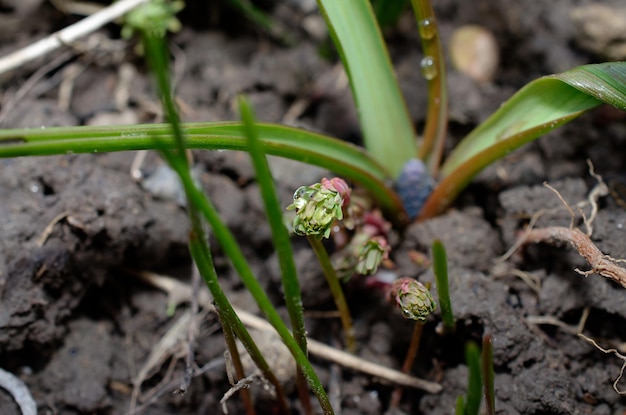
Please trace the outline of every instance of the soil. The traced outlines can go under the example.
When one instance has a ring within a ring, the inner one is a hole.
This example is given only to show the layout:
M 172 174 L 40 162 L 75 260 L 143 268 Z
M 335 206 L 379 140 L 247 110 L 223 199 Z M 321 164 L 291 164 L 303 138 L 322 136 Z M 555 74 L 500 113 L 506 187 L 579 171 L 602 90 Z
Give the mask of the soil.
M 207 370 L 192 379 L 186 394 L 174 394 L 185 373 L 187 329 L 175 328 L 186 317 L 187 301 L 168 314 L 168 295 L 133 276 L 137 271 L 152 271 L 191 283 L 185 209 L 175 180 L 155 154 L 148 153 L 138 181 L 130 175 L 136 152 L 0 160 L 0 367 L 19 376 L 27 384 L 42 414 L 127 414 L 135 407 L 147 414 L 219 414 L 220 400 L 229 387 L 223 362 L 224 342 L 214 315 L 202 313 L 191 346 L 196 365 Z M 464 345 L 490 333 L 494 347 L 496 408 L 498 414 L 620 414 L 626 412 L 626 402 L 612 387 L 623 361 L 598 349 L 577 335 L 579 319 L 590 312 L 582 331 L 605 348 L 625 349 L 626 305 L 623 288 L 595 274 L 585 278 L 574 271 L 590 267 L 568 246 L 528 245 L 503 258 L 535 213 L 546 210 L 534 226 L 570 226 L 571 216 L 556 195 L 541 184 L 547 180 L 571 206 L 586 200 L 596 181 L 588 174 L 587 158 L 614 192 L 600 199 L 591 239 L 606 255 L 626 259 L 624 183 L 626 128 L 624 115 L 603 106 L 509 156 L 482 172 L 445 215 L 411 226 L 397 239 L 391 256 L 396 268 L 387 271 L 432 282 L 432 273 L 410 259 L 415 251 L 428 255 L 432 241 L 439 238 L 448 249 L 452 302 L 458 329 L 452 334 L 438 335 L 438 313 L 427 321 L 413 374 L 444 385 L 439 395 L 406 388 L 397 414 L 453 414 L 457 397 L 467 391 Z M 265 33 L 226 5 L 210 6 L 190 0 L 181 18 L 185 29 L 171 37 L 177 95 L 185 121 L 236 120 L 234 99 L 242 92 L 250 99 L 260 120 L 293 124 L 359 142 L 357 114 L 335 58 L 322 58 L 328 47 L 321 18 L 307 0 L 259 4 L 277 21 L 278 35 Z M 450 148 L 516 90 L 537 77 L 587 63 L 626 58 L 615 54 L 624 40 L 595 19 L 602 14 L 626 21 L 621 1 L 559 0 L 548 2 L 454 1 L 434 1 L 444 44 L 457 26 L 479 24 L 494 33 L 501 60 L 492 82 L 478 83 L 452 68 L 450 72 Z M 112 25 L 76 46 L 19 69 L 3 81 L 1 116 L 3 128 L 162 121 L 162 116 L 144 66 L 129 42 L 119 40 L 119 28 Z M 281 301 L 280 282 L 253 170 L 245 153 L 197 151 L 193 171 L 237 237 L 261 282 L 278 305 Z M 359 357 L 399 369 L 414 326 L 361 281 L 350 281 L 345 288 L 355 321 Z M 322 379 L 334 395 L 338 414 L 379 414 L 387 412 L 393 387 L 384 381 L 312 358 Z M 409 12 L 384 33 L 416 128 L 422 128 L 425 115 L 425 82 L 418 69 L 422 57 L 413 18 Z M 42 1 L 8 2 L 1 10 L 0 56 L 77 20 Z M 293 240 L 311 337 L 336 346 L 342 339 L 337 319 L 318 317 L 334 307 L 314 256 L 303 240 Z M 331 173 L 278 158 L 271 161 L 285 207 L 295 189 Z M 253 312 L 252 302 L 218 247 L 214 247 L 216 267 L 233 304 Z M 0 389 L 0 414 L 21 413 L 9 394 Z M 50 65 L 29 89 L 21 89 L 43 63 Z M 243 413 L 237 396 L 229 401 L 230 413 Z M 293 413 L 302 413 L 294 395 Z M 274 413 L 271 403 L 259 413 Z M 135 382 L 141 394 L 132 395 Z

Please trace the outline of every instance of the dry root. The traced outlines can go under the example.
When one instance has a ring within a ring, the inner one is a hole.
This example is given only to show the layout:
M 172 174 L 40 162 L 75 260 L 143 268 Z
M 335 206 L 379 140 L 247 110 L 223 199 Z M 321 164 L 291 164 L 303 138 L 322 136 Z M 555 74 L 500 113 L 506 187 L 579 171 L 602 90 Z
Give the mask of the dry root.
M 623 260 L 615 259 L 601 252 L 599 248 L 590 239 L 593 229 L 592 225 L 597 214 L 598 208 L 597 202 L 599 198 L 608 194 L 608 188 L 600 176 L 595 173 L 592 164 L 588 161 L 590 173 L 598 182 L 589 194 L 587 201 L 580 203 L 576 206 L 582 215 L 586 230 L 586 234 L 573 226 L 575 215 L 574 211 L 557 190 L 547 184 L 543 184 L 553 191 L 572 215 L 572 222 L 569 228 L 558 226 L 527 230 L 519 242 L 515 246 L 528 243 L 539 243 L 558 244 L 566 242 L 573 246 L 592 268 L 586 271 L 576 270 L 579 274 L 586 276 L 595 273 L 618 283 L 626 288 L 626 269 L 619 265 Z M 581 207 L 588 203 L 591 207 L 591 212 L 588 219 L 584 214 Z

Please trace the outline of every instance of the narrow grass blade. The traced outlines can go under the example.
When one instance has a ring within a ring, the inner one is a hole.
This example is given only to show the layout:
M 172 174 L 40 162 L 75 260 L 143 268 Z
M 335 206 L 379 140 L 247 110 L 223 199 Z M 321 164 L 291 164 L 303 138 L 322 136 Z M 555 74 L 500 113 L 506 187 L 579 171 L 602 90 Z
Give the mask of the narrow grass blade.
M 289 234 L 284 224 L 283 217 L 283 211 L 276 193 L 273 178 L 260 141 L 251 109 L 247 101 L 241 97 L 239 106 L 244 127 L 245 134 L 248 140 L 248 149 L 253 162 L 256 174 L 256 181 L 260 188 L 272 234 L 274 245 L 278 255 L 282 278 L 285 301 L 288 309 L 295 337 L 302 349 L 306 354 L 306 332 L 304 324 L 304 316 L 300 288 Z
M 465 402 L 463 396 L 458 396 L 457 399 L 455 409 L 455 415 L 464 415 L 465 413 Z
M 417 146 L 414 132 L 404 100 L 399 89 L 385 44 L 368 0 L 318 0 L 318 4 L 324 16 L 349 78 L 352 90 L 359 113 L 361 126 L 365 144 L 372 157 L 383 165 L 391 174 L 394 179 L 398 177 L 405 162 L 417 156 Z
M 184 170 L 178 172 L 185 191 L 189 198 L 204 217 L 212 229 L 213 234 L 240 277 L 243 283 L 253 297 L 259 308 L 279 335 L 293 356 L 297 364 L 303 372 L 319 402 L 325 415 L 329 415 L 334 413 L 327 395 L 309 360 L 283 321 L 252 271 L 242 251 L 231 232 L 221 220 L 214 206 L 204 194 L 196 188 L 189 172 Z
M 211 293 L 220 321 L 224 327 L 224 333 L 230 350 L 233 349 L 233 339 L 228 339 L 228 332 L 234 331 L 263 375 L 275 388 L 279 405 L 282 413 L 288 413 L 285 394 L 282 386 L 270 368 L 258 347 L 235 312 L 220 286 L 207 243 L 207 238 L 203 235 L 201 223 L 197 217 L 192 223 L 192 230 L 190 234 L 189 249 L 199 271 Z M 236 359 L 235 355 L 231 350 L 231 356 Z M 237 353 L 235 345 L 235 353 Z
M 563 73 L 544 77 L 536 80 L 525 86 L 503 105 L 486 121 L 470 133 L 452 152 L 442 167 L 442 180 L 429 198 L 420 215 L 420 219 L 431 217 L 442 211 L 471 180 L 480 170 L 521 146 L 574 119 L 583 113 L 604 102 L 626 111 L 626 62 L 607 63 L 582 66 Z
M 273 243 L 276 250 L 280 266 L 283 290 L 285 302 L 289 315 L 294 337 L 303 352 L 307 355 L 307 342 L 301 291 L 289 234 L 283 222 L 283 212 L 276 192 L 272 175 L 259 138 L 253 114 L 249 104 L 244 98 L 240 98 L 239 107 L 248 144 L 249 151 L 256 173 L 256 181 L 259 186 L 270 226 L 272 230 Z M 297 382 L 298 391 L 303 407 L 311 408 L 309 393 L 306 381 L 301 371 L 299 371 Z
M 285 391 L 273 372 L 256 344 L 234 311 L 220 287 L 211 256 L 208 243 L 197 208 L 198 202 L 202 200 L 199 196 L 199 192 L 191 179 L 186 153 L 184 135 L 180 125 L 178 112 L 172 97 L 164 39 L 155 32 L 148 30 L 142 30 L 142 41 L 148 62 L 156 79 L 163 107 L 171 127 L 175 145 L 175 149 L 162 149 L 161 153 L 170 166 L 175 170 L 182 182 L 187 184 L 184 189 L 188 200 L 188 211 L 192 229 L 190 233 L 189 244 L 190 251 L 200 273 L 207 283 L 214 299 L 221 323 L 224 325 L 224 334 L 235 365 L 239 374 L 244 375 L 234 339 L 233 332 L 237 335 L 264 377 L 274 386 L 280 413 L 285 414 L 289 413 Z M 253 414 L 254 410 L 247 395 L 244 400 L 249 414 Z
M 482 398 L 482 384 L 481 375 L 480 352 L 477 345 L 470 341 L 466 346 L 465 354 L 469 372 L 468 377 L 468 388 L 465 406 L 464 415 L 478 415 Z
M 399 224 L 407 220 L 401 203 L 397 195 L 386 183 L 390 176 L 386 170 L 359 147 L 321 134 L 280 125 L 258 123 L 257 129 L 265 153 L 300 161 L 326 168 L 347 179 L 353 180 L 364 186 L 381 205 L 384 210 L 390 213 L 389 219 Z M 171 127 L 167 124 L 147 124 L 139 125 L 95 127 L 59 127 L 44 129 L 26 129 L 0 130 L 0 158 L 42 155 L 106 152 L 134 150 L 176 148 L 172 138 Z M 185 136 L 185 148 L 211 150 L 248 150 L 248 144 L 243 134 L 242 124 L 238 122 L 225 122 L 223 123 L 193 123 L 180 125 Z
M 445 329 L 452 332 L 455 328 L 455 324 L 452 309 L 449 291 L 449 286 L 447 260 L 446 249 L 440 240 L 435 240 L 432 245 L 433 265 L 433 269 L 436 279 L 436 285 L 441 311 L 442 319 Z

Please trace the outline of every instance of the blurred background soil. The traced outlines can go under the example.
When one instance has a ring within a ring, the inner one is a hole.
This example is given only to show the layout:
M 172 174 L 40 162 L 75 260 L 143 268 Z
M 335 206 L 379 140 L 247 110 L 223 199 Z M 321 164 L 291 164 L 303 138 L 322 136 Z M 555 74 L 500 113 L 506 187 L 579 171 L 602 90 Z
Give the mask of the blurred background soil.
M 156 154 L 148 153 L 138 180 L 131 175 L 136 152 L 0 160 L 0 366 L 24 379 L 43 414 L 184 414 L 219 413 L 219 401 L 229 387 L 221 358 L 225 347 L 214 315 L 203 313 L 192 326 L 197 330 L 192 345 L 196 365 L 207 370 L 193 378 L 186 394 L 173 394 L 184 375 L 188 333 L 175 327 L 187 317 L 185 302 L 170 317 L 167 294 L 134 277 L 136 271 L 153 271 L 190 283 L 191 265 L 186 246 L 187 222 L 179 188 Z M 570 215 L 556 196 L 541 184 L 547 180 L 572 205 L 584 200 L 596 182 L 588 173 L 588 159 L 612 190 L 601 202 L 591 238 L 605 254 L 625 259 L 626 115 L 603 106 L 499 161 L 481 173 L 445 215 L 410 227 L 397 241 L 391 258 L 397 267 L 386 271 L 431 282 L 433 275 L 410 259 L 415 251 L 427 254 L 433 239 L 441 239 L 449 251 L 452 303 L 458 322 L 454 335 L 437 335 L 438 316 L 427 321 L 413 374 L 444 384 L 444 392 L 435 396 L 407 388 L 397 414 L 452 414 L 457 396 L 466 392 L 467 373 L 463 351 L 466 341 L 479 341 L 485 332 L 493 335 L 497 411 L 501 414 L 620 414 L 626 403 L 611 387 L 624 361 L 595 348 L 577 335 L 582 314 L 590 313 L 582 331 L 604 347 L 623 351 L 626 340 L 626 304 L 622 288 L 598 276 L 581 277 L 573 269 L 589 266 L 569 247 L 529 246 L 499 261 L 537 211 L 548 209 L 535 226 L 570 225 Z M 271 31 L 263 30 L 226 2 L 188 1 L 181 16 L 183 31 L 170 36 L 176 95 L 184 121 L 236 120 L 236 96 L 246 94 L 260 120 L 309 128 L 360 143 L 358 121 L 345 75 L 337 61 L 314 0 L 254 1 L 275 22 Z M 587 63 L 626 59 L 626 9 L 621 1 L 555 0 L 550 2 L 481 0 L 477 1 L 433 1 L 448 59 L 450 104 L 449 149 L 524 84 L 536 78 Z M 120 27 L 112 24 L 85 39 L 0 77 L 0 127 L 6 128 L 159 123 L 164 118 L 144 65 L 132 41 L 120 40 Z M 261 282 L 278 305 L 281 301 L 280 279 L 251 164 L 243 152 L 194 152 L 194 173 L 239 239 Z M 358 280 L 345 285 L 357 329 L 360 357 L 399 369 L 414 326 Z M 80 19 L 66 10 L 85 3 L 0 0 L 0 57 Z M 384 31 L 416 131 L 423 127 L 427 97 L 419 66 L 422 56 L 414 18 L 410 10 Z M 313 359 L 341 414 L 385 414 L 393 387 L 383 381 Z M 294 240 L 311 337 L 336 346 L 342 337 L 337 319 L 319 317 L 334 308 L 313 255 L 304 241 Z M 457 28 L 476 24 L 487 30 L 491 47 L 469 63 L 479 67 L 476 77 L 453 67 L 450 43 Z M 331 173 L 277 158 L 271 161 L 285 207 L 296 188 Z M 217 270 L 233 303 L 251 311 L 252 302 L 218 247 L 214 247 Z M 0 414 L 20 413 L 10 396 L 0 389 Z M 236 398 L 228 402 L 233 414 L 242 410 Z M 492 67 L 480 69 L 481 62 L 490 60 Z M 161 341 L 174 338 L 168 348 Z

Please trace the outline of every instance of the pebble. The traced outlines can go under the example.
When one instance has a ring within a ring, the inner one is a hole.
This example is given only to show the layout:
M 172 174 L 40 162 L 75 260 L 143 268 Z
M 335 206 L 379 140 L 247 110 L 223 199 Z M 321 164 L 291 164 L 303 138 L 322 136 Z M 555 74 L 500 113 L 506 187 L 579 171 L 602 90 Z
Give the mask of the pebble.
M 480 83 L 490 83 L 493 79 L 499 66 L 499 46 L 495 37 L 492 32 L 482 26 L 474 25 L 465 25 L 455 30 L 449 43 L 449 50 L 454 68 Z

